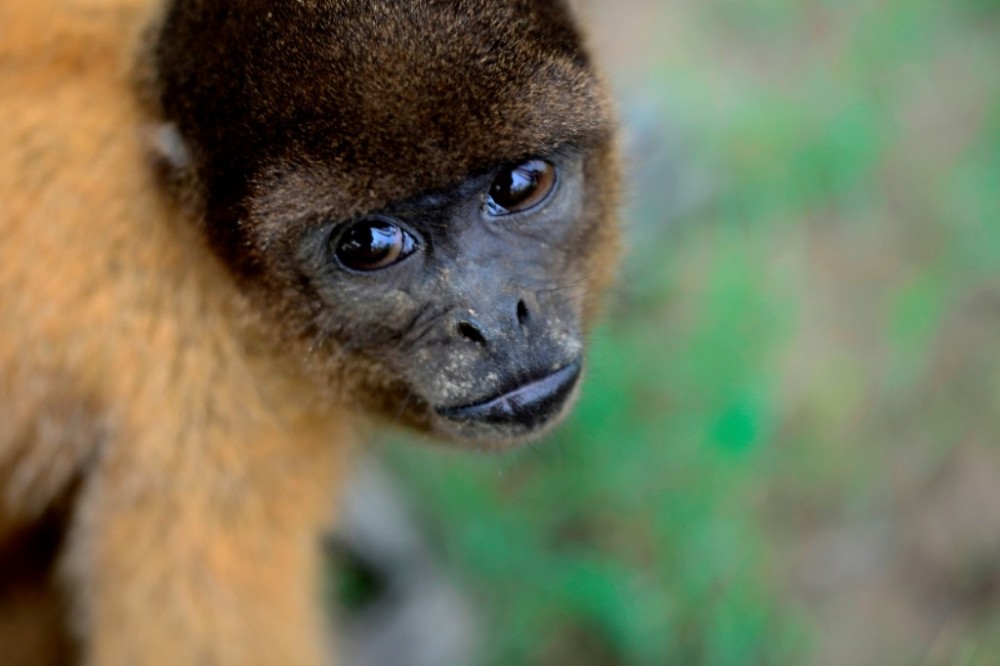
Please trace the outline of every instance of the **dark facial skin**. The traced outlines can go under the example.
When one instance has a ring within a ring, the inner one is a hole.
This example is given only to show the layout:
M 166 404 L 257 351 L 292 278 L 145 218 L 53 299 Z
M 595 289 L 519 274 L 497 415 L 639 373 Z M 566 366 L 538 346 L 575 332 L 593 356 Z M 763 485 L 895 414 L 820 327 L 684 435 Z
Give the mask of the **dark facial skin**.
M 537 435 L 564 413 L 576 392 L 583 365 L 583 333 L 610 274 L 617 242 L 611 212 L 617 175 L 611 156 L 611 123 L 604 98 L 566 10 L 559 2 L 376 2 L 384 15 L 360 1 L 233 3 L 179 1 L 167 17 L 162 47 L 153 54 L 153 90 L 164 118 L 191 158 L 178 182 L 197 182 L 206 239 L 275 324 L 277 339 L 298 342 L 332 383 L 350 384 L 356 399 L 370 410 L 446 438 L 501 443 Z
M 558 417 L 571 397 L 582 368 L 582 302 L 579 285 L 582 266 L 571 241 L 583 202 L 581 164 L 578 155 L 558 154 L 523 164 L 544 166 L 545 182 L 524 186 L 525 210 L 502 209 L 489 192 L 503 186 L 518 165 L 507 165 L 470 179 L 453 188 L 389 206 L 355 220 L 324 223 L 304 236 L 297 257 L 299 268 L 335 320 L 349 320 L 370 334 L 356 340 L 357 352 L 375 355 L 395 372 L 408 391 L 408 401 L 438 433 L 457 438 L 504 438 L 528 435 Z

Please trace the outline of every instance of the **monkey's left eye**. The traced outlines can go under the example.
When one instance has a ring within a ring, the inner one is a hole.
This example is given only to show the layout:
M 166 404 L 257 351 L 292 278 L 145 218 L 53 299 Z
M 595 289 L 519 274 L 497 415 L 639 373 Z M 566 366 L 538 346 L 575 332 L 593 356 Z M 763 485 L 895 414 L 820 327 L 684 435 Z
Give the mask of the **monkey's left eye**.
M 372 271 L 385 268 L 400 261 L 413 253 L 417 245 L 413 236 L 396 224 L 386 219 L 372 218 L 354 223 L 336 239 L 334 252 L 339 262 L 347 268 L 358 271 Z
M 556 184 L 556 168 L 550 161 L 539 159 L 532 159 L 516 165 L 504 168 L 494 179 L 489 190 L 486 206 L 492 215 L 499 216 L 528 210 L 545 200 Z

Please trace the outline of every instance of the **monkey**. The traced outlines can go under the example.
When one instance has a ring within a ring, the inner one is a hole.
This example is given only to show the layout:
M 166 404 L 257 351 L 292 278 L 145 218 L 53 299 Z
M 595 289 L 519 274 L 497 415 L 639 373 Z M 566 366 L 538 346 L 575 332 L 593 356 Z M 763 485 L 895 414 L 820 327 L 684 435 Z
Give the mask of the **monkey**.
M 0 4 L 0 555 L 0 663 L 160 664 L 320 664 L 334 659 L 319 600 L 320 540 L 331 499 L 349 474 L 351 456 L 372 426 L 400 427 L 473 449 L 499 451 L 536 439 L 562 419 L 580 390 L 586 338 L 614 276 L 619 253 L 617 209 L 620 174 L 613 103 L 569 3 L 563 0 L 14 0 Z

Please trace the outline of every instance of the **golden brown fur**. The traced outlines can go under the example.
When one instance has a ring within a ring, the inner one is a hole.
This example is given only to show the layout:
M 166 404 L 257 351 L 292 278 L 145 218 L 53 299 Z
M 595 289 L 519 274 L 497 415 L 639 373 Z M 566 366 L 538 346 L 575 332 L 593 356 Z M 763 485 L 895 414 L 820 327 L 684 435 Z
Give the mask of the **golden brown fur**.
M 57 581 L 66 592 L 68 622 L 88 664 L 316 664 L 326 649 L 318 607 L 319 534 L 355 439 L 355 405 L 336 383 L 319 386 L 331 373 L 315 373 L 275 351 L 276 336 L 219 248 L 202 237 L 199 208 L 163 195 L 142 139 L 157 119 L 134 92 L 132 65 L 142 30 L 157 10 L 138 0 L 1 0 L 0 13 L 0 544 L 0 664 L 67 660 L 72 650 L 61 638 L 62 605 L 46 566 L 59 550 Z M 590 279 L 598 289 L 606 282 L 614 252 L 607 248 L 596 256 Z M 25 552 L 38 554 L 32 566 L 16 566 Z M 25 633 L 28 624 L 46 638 L 33 640 Z M 595 151 L 607 164 L 610 143 Z M 30 539 L 41 540 L 37 552 L 23 546 Z
M 128 63 L 144 8 L 122 2 L 8 2 L 0 12 L 0 191 L 4 251 L 0 269 L 1 366 L 0 453 L 7 529 L 37 518 L 83 474 L 64 566 L 80 603 L 72 610 L 81 635 L 90 636 L 91 663 L 316 663 L 322 646 L 315 607 L 316 539 L 350 439 L 333 410 L 315 411 L 298 403 L 289 405 L 271 367 L 254 356 L 252 339 L 238 327 L 243 303 L 214 258 L 156 192 L 138 137 L 145 120 L 132 100 Z M 22 639 L 8 635 L 0 645 L 1 657 Z

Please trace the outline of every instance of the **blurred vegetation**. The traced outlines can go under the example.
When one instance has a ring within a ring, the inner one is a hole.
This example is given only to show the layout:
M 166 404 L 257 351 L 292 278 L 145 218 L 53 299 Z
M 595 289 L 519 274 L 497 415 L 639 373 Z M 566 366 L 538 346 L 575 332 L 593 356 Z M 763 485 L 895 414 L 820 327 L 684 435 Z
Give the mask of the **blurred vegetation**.
M 605 324 L 593 334 L 584 394 L 571 420 L 544 443 L 503 455 L 472 454 L 391 441 L 384 449 L 451 564 L 476 595 L 487 632 L 484 666 L 532 665 L 963 664 L 1000 664 L 1000 144 L 1000 3 L 995 0 L 818 0 L 711 0 L 667 3 L 635 0 L 633 4 L 593 3 L 595 39 L 605 46 L 631 138 L 630 251 Z

